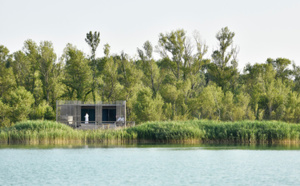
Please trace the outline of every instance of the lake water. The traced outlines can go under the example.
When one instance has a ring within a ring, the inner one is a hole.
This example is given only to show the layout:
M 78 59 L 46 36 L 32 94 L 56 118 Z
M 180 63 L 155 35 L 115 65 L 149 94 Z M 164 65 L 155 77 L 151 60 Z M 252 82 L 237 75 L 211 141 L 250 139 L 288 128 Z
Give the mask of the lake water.
M 8 146 L 0 148 L 0 185 L 201 185 L 298 185 L 300 182 L 300 148 L 270 147 L 212 146 L 158 146 L 140 145 L 142 146 L 100 147 L 87 146 L 81 147 L 57 147 L 45 149 L 42 147 L 34 147 L 24 148 Z

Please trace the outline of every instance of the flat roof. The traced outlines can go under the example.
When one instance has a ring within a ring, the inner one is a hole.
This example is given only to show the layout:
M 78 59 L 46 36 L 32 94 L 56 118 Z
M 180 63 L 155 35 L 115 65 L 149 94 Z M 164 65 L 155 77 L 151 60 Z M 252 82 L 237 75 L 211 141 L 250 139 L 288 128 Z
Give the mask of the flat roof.
M 123 104 L 60 104 L 56 106 L 64 106 L 68 105 L 79 106 L 118 106 Z

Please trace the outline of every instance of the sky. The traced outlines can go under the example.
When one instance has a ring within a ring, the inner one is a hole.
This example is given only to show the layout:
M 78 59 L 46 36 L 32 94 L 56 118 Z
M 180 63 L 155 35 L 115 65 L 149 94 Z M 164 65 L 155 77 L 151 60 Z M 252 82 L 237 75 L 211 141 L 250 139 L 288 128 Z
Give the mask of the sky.
M 71 43 L 89 55 L 91 50 L 85 41 L 86 33 L 90 31 L 99 31 L 101 40 L 95 57 L 102 57 L 104 44 L 108 43 L 111 47 L 111 54 L 119 54 L 123 51 L 133 58 L 137 58 L 137 47 L 141 48 L 144 42 L 148 40 L 155 46 L 158 42 L 159 33 L 167 33 L 179 29 L 184 29 L 191 38 L 194 31 L 199 31 L 202 40 L 209 46 L 206 58 L 210 58 L 213 50 L 219 46 L 215 34 L 226 26 L 235 33 L 234 43 L 239 49 L 238 59 L 240 72 L 247 63 L 264 63 L 267 58 L 285 57 L 300 65 L 300 0 L 209 0 L 144 0 L 71 0 L 0 0 L 0 45 L 4 45 L 12 53 L 22 49 L 25 40 L 31 39 L 38 43 L 45 40 L 53 43 L 56 54 L 60 57 L 67 43 Z M 159 58 L 157 53 L 154 58 Z

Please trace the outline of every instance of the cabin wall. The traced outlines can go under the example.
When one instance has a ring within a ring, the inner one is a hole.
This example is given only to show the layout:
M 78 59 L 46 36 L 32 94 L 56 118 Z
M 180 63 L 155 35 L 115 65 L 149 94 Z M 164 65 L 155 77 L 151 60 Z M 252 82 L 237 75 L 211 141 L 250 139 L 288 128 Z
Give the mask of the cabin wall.
M 116 120 L 120 119 L 118 118 L 123 118 L 123 121 L 127 122 L 126 121 L 126 101 L 117 101 L 114 103 L 109 103 L 105 104 L 101 102 L 96 104 L 88 103 L 84 103 L 80 101 L 57 101 L 56 118 L 57 121 L 63 123 L 80 125 L 81 121 L 81 117 L 82 107 L 90 106 L 94 106 L 95 108 L 95 120 L 97 124 L 101 124 L 103 119 L 103 110 L 104 108 L 109 109 L 115 109 L 116 111 Z
M 96 123 L 99 124 L 102 122 L 102 105 L 96 105 L 95 108 L 95 115 Z

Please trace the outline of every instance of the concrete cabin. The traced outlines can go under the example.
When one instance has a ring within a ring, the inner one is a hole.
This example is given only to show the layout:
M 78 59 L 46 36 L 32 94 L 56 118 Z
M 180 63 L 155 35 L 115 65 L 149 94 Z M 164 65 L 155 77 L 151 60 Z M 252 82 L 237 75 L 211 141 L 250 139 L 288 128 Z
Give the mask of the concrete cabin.
M 78 101 L 66 101 L 62 100 L 57 102 L 56 113 L 56 121 L 66 124 L 75 128 L 85 129 L 106 128 L 110 128 L 122 126 L 126 127 L 126 101 L 117 101 L 108 103 L 100 102 L 94 103 Z M 85 117 L 88 113 L 88 122 Z

